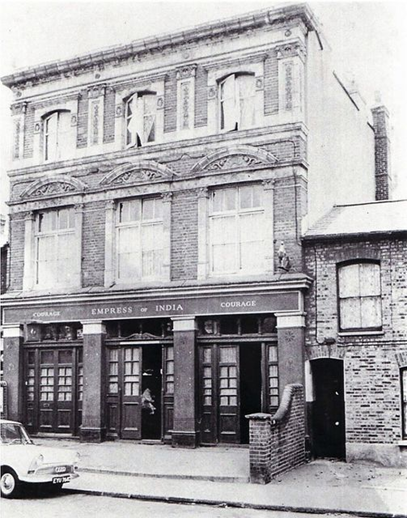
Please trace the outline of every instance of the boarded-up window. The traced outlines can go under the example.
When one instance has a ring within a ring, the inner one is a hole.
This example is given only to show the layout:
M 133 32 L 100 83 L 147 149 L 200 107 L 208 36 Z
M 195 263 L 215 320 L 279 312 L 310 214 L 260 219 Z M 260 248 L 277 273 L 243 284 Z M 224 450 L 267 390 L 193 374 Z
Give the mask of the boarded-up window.
M 219 103 L 220 117 L 220 129 L 228 131 L 241 129 L 245 129 L 253 127 L 255 123 L 255 80 L 254 75 L 244 74 L 241 75 L 231 74 L 220 83 Z
M 338 271 L 339 289 L 340 329 L 349 331 L 362 329 L 369 330 L 376 330 L 381 329 L 382 324 L 381 303 L 380 270 L 380 265 L 376 263 L 363 262 L 341 266 Z
M 155 93 L 137 93 L 128 100 L 126 106 L 126 145 L 139 147 L 145 145 L 146 143 L 155 141 L 156 117 L 156 97 Z

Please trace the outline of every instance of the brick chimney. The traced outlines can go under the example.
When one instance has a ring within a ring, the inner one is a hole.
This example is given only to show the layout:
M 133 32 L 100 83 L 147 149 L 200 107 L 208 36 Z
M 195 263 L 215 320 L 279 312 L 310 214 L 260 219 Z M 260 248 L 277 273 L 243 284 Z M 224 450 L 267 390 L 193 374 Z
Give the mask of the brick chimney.
M 390 154 L 389 125 L 389 114 L 385 106 L 381 105 L 372 109 L 373 120 L 373 124 L 375 135 L 375 183 L 376 187 L 375 200 L 387 200 L 391 198 L 391 181 L 392 183 L 390 168 Z

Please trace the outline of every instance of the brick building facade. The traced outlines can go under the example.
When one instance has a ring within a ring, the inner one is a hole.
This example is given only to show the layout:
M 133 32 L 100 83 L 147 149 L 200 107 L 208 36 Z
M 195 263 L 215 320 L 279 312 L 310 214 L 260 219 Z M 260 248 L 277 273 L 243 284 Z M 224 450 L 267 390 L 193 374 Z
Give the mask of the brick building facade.
M 349 459 L 359 458 L 373 460 L 389 465 L 406 465 L 407 431 L 406 427 L 407 325 L 407 200 L 395 200 L 336 207 L 305 234 L 303 239 L 305 268 L 314 281 L 306 296 L 306 341 L 307 403 L 309 414 L 310 431 L 316 452 L 328 456 L 339 450 Z M 325 392 L 331 391 L 331 399 Z
M 177 446 L 249 442 L 248 414 L 258 412 L 275 413 L 286 385 L 305 383 L 305 295 L 312 282 L 308 264 L 304 269 L 301 233 L 337 203 L 356 203 L 375 197 L 375 122 L 331 71 L 328 47 L 312 12 L 304 5 L 291 5 L 201 26 L 175 34 L 160 36 L 25 70 L 2 79 L 15 93 L 12 114 L 14 125 L 13 165 L 11 169 L 10 222 L 11 263 L 8 292 L 4 297 L 5 377 L 9 387 L 9 415 L 24 421 L 33 433 L 67 433 L 91 441 L 120 438 L 163 440 Z

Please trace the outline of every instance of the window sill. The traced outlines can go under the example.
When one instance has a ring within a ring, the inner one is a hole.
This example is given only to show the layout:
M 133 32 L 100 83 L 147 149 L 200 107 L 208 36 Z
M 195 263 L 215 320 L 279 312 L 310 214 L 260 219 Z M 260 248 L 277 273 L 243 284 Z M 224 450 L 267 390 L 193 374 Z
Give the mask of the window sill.
M 384 335 L 384 331 L 380 330 L 381 331 L 366 331 L 360 330 L 362 331 L 348 332 L 340 332 L 339 331 L 338 336 L 343 337 L 362 336 L 382 336 Z
M 407 439 L 402 440 L 398 441 L 398 446 L 401 447 L 406 447 L 407 449 Z

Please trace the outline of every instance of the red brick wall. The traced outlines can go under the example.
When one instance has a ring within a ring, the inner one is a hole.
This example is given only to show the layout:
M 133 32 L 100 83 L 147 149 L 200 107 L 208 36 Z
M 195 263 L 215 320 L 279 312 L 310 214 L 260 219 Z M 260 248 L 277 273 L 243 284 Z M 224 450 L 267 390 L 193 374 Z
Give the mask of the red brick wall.
M 176 72 L 172 71 L 167 74 L 165 81 L 164 88 L 165 101 L 164 106 L 164 133 L 176 131 L 177 127 L 177 85 Z
M 302 464 L 305 462 L 305 424 L 304 393 L 302 385 L 292 384 L 285 387 L 280 406 L 275 415 L 263 414 L 251 414 L 250 419 L 250 478 L 252 483 L 267 484 L 275 476 Z
M 115 91 L 112 89 L 107 89 L 104 99 L 104 132 L 103 143 L 109 143 L 115 141 Z
M 12 291 L 21 290 L 23 286 L 24 256 L 24 244 L 25 222 L 24 218 L 25 213 L 10 215 L 10 251 L 9 249 L 10 256 L 9 289 Z
M 27 111 L 25 116 L 24 133 L 24 137 L 23 158 L 31 158 L 33 155 L 33 148 L 34 126 L 35 109 L 31 106 L 27 106 Z
M 100 286 L 104 285 L 105 242 L 105 201 L 86 203 L 84 207 L 83 222 L 82 251 L 82 279 L 83 287 Z
M 401 439 L 400 404 L 400 373 L 395 354 L 407 350 L 407 237 L 375 239 L 364 239 L 360 236 L 357 241 L 322 242 L 318 243 L 305 242 L 304 254 L 306 272 L 315 280 L 305 297 L 306 313 L 306 343 L 310 356 L 326 338 L 334 338 L 335 344 L 330 348 L 339 350 L 344 358 L 346 442 L 392 444 Z M 350 336 L 341 336 L 338 331 L 337 290 L 337 262 L 356 259 L 371 259 L 380 261 L 381 269 L 382 313 L 383 332 L 376 334 L 361 333 Z
M 195 127 L 207 126 L 208 120 L 208 116 L 207 112 L 208 104 L 207 79 L 208 74 L 206 70 L 202 66 L 198 66 L 196 70 L 195 85 Z
M 173 194 L 172 201 L 171 230 L 171 280 L 177 280 L 196 279 L 197 275 L 198 239 L 198 203 L 196 190 L 187 190 Z
M 276 55 L 276 51 L 272 51 L 264 61 L 264 112 L 267 116 L 278 112 L 279 108 L 278 81 L 278 63 Z

